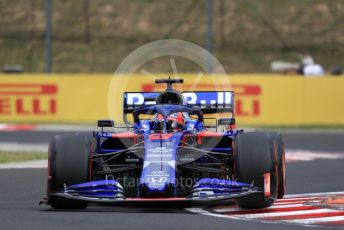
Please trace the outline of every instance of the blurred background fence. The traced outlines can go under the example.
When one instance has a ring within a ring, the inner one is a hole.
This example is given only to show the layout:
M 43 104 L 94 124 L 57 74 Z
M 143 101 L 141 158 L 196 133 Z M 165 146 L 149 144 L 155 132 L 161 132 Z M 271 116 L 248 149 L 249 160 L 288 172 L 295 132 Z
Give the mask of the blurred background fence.
M 206 0 L 180 0 L 168 1 L 150 0 L 138 1 L 116 0 L 60 0 L 52 3 L 52 55 L 53 72 L 63 73 L 84 72 L 113 72 L 121 61 L 133 50 L 150 41 L 167 38 L 183 39 L 206 47 Z M 229 72 L 270 72 L 270 61 L 279 60 L 298 62 L 303 55 L 310 55 L 327 69 L 337 66 L 344 66 L 344 0 L 286 0 L 282 1 L 270 0 L 212 0 L 212 45 L 214 54 Z M 45 71 L 44 40 L 46 26 L 45 19 L 45 0 L 0 0 L 0 66 L 21 64 L 25 72 L 41 72 Z M 163 72 L 170 71 L 170 66 L 154 60 L 150 64 L 150 71 Z M 191 72 L 196 70 L 191 63 L 178 63 L 178 69 L 182 72 Z

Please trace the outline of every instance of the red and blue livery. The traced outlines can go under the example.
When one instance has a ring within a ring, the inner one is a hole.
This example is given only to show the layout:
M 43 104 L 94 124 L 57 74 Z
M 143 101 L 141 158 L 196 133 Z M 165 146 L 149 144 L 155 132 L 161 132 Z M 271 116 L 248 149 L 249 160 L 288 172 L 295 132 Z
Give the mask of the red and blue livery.
M 179 92 L 172 88 L 173 83 L 183 83 L 182 79 L 156 79 L 157 84 L 168 84 L 164 92 L 126 92 L 123 96 L 123 117 L 126 127 L 115 127 L 112 120 L 98 120 L 98 126 L 102 130 L 88 133 L 83 132 L 55 136 L 51 141 L 49 147 L 49 160 L 46 203 L 55 209 L 78 209 L 85 208 L 92 203 L 107 205 L 145 205 L 149 204 L 206 205 L 224 204 L 235 201 L 242 209 L 264 208 L 271 206 L 277 198 L 282 198 L 285 192 L 285 170 L 284 143 L 280 134 L 273 132 L 246 132 L 235 128 L 234 105 L 234 91 L 225 91 Z M 212 118 L 214 125 L 208 126 L 206 114 L 221 114 L 223 118 Z

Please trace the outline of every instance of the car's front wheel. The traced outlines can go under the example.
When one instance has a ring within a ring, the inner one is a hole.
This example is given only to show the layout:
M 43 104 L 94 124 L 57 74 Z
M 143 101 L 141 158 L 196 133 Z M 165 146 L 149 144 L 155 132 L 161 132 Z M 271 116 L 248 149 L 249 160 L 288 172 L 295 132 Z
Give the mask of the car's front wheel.
M 269 133 L 271 140 L 272 143 L 274 144 L 277 161 L 278 175 L 278 191 L 277 198 L 280 199 L 284 197 L 286 190 L 286 182 L 285 163 L 285 147 L 283 139 L 281 134 L 274 132 L 270 132 L 272 133 Z
M 49 172 L 48 191 L 57 191 L 62 190 L 66 186 L 82 183 L 90 181 L 91 173 L 91 145 L 87 137 L 80 135 L 56 135 L 51 141 L 49 147 Z M 87 207 L 87 202 L 71 200 L 55 196 L 48 197 L 48 202 L 53 208 L 60 209 L 83 209 Z
M 252 132 L 250 133 L 242 133 L 237 136 L 234 142 L 234 159 L 237 178 L 239 182 L 251 183 L 255 186 L 263 190 L 261 193 L 251 195 L 243 197 L 237 200 L 238 206 L 247 209 L 252 209 L 265 208 L 271 206 L 274 202 L 277 196 L 277 171 L 275 155 L 273 150 L 273 146 L 267 133 L 259 132 Z M 269 180 L 269 187 L 267 187 L 266 180 Z

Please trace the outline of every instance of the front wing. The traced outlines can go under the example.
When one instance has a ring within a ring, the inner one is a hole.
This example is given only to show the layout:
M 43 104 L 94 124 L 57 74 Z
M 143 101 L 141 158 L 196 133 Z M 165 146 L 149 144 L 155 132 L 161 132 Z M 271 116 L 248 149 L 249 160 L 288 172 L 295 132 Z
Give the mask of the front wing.
M 165 198 L 114 198 L 94 197 L 90 197 L 78 195 L 74 195 L 62 192 L 58 192 L 50 195 L 52 197 L 57 197 L 66 199 L 83 201 L 96 204 L 108 206 L 137 206 L 144 205 L 142 206 L 151 205 L 165 205 L 188 206 L 210 206 L 223 204 L 227 204 L 233 202 L 237 199 L 244 197 L 250 196 L 263 193 L 263 191 L 250 190 L 236 194 L 229 194 L 213 195 L 198 197 L 187 197 Z

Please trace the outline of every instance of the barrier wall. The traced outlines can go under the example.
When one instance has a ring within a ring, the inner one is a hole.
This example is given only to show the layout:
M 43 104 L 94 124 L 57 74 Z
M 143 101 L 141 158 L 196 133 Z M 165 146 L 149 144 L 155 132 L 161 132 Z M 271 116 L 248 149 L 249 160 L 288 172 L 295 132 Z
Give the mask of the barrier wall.
M 106 75 L 0 75 L 0 122 L 12 122 L 33 123 L 37 122 L 58 123 L 94 123 L 98 119 L 114 118 L 117 123 L 122 123 L 122 91 L 160 91 L 164 89 L 164 85 L 155 85 L 152 78 L 142 75 L 137 75 L 129 77 L 125 75 L 118 76 Z M 230 78 L 223 76 L 197 76 L 190 74 L 181 74 L 186 83 L 177 87 L 181 90 L 196 90 L 200 91 L 213 90 L 228 90 L 233 89 L 236 93 L 236 117 L 239 125 L 288 126 L 307 125 L 344 125 L 344 78 L 338 77 L 308 78 L 273 75 L 230 75 Z

